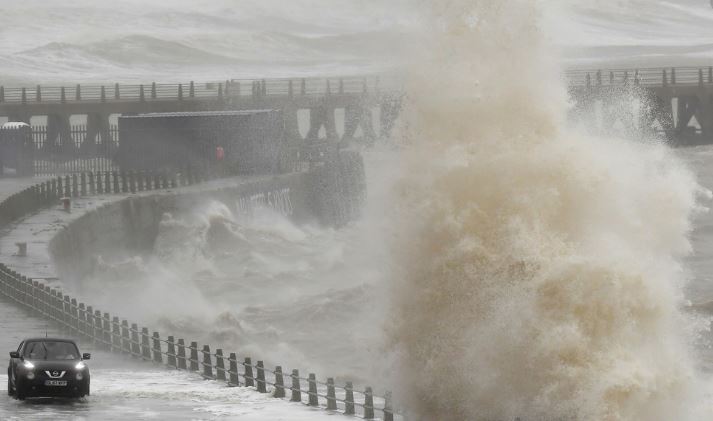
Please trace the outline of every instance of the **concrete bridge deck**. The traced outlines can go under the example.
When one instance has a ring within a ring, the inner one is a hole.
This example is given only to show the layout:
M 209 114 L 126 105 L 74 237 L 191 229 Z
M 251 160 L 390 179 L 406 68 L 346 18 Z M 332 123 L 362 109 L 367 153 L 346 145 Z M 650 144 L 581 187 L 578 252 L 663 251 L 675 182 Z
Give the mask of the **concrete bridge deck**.
M 293 79 L 232 80 L 220 82 L 157 84 L 125 84 L 17 87 L 0 87 L 0 118 L 31 123 L 33 117 L 46 117 L 45 142 L 62 145 L 72 142 L 72 116 L 86 117 L 86 138 L 102 143 L 112 138 L 110 122 L 112 116 L 137 113 L 267 109 L 281 110 L 284 116 L 286 132 L 289 139 L 307 140 L 330 139 L 353 139 L 359 130 L 368 141 L 388 136 L 399 113 L 404 92 L 403 80 L 394 75 L 360 77 Z M 621 123 L 627 126 L 650 126 L 655 123 L 668 138 L 678 141 L 691 136 L 690 123 L 694 116 L 698 124 L 693 131 L 701 137 L 713 140 L 713 107 L 708 107 L 713 91 L 713 67 L 680 67 L 676 68 L 615 69 L 573 69 L 564 73 L 572 97 L 580 111 L 589 113 L 593 102 L 603 102 L 607 108 L 609 99 L 633 92 L 652 104 L 644 115 Z M 308 114 L 309 125 L 305 136 L 300 129 L 300 112 Z M 335 117 L 341 111 L 344 117 Z
M 133 85 L 116 84 L 110 85 L 79 85 L 64 87 L 0 87 L 0 119 L 24 122 L 35 125 L 45 125 L 41 143 L 64 145 L 76 142 L 72 139 L 77 117 L 85 121 L 86 138 L 100 145 L 112 141 L 111 125 L 117 115 L 146 113 L 270 109 L 283 111 L 287 139 L 352 139 L 361 130 L 364 138 L 371 140 L 387 135 L 398 113 L 400 105 L 400 95 L 394 78 L 371 76 L 363 77 L 315 79 L 234 80 L 221 82 Z M 306 113 L 309 126 L 305 136 L 300 131 L 300 113 Z M 343 129 L 337 128 L 336 110 L 342 111 Z M 42 119 L 42 123 L 33 122 L 38 118 Z

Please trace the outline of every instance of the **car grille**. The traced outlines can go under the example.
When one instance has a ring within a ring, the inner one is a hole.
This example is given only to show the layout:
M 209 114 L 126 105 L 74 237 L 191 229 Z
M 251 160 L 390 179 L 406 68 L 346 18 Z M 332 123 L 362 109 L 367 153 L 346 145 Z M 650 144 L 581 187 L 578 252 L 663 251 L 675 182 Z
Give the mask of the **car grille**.
M 43 372 L 48 376 L 46 377 L 48 377 L 52 379 L 59 379 L 63 378 L 66 373 L 66 371 L 54 370 L 47 370 Z

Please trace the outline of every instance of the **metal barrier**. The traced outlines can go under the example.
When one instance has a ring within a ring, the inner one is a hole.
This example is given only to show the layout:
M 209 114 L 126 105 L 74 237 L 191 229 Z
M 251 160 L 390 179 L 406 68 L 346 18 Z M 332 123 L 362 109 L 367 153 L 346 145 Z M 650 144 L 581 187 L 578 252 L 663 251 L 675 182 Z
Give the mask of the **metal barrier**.
M 287 375 L 279 365 L 273 370 L 266 368 L 263 361 L 252 362 L 250 357 L 240 361 L 234 352 L 226 357 L 221 348 L 213 352 L 208 344 L 199 349 L 197 342 L 186 343 L 184 339 L 175 340 L 175 335 L 164 338 L 157 332 L 102 311 L 41 282 L 27 278 L 0 263 L 0 294 L 23 307 L 35 316 L 42 317 L 56 324 L 63 334 L 93 344 L 96 348 L 177 369 L 200 373 L 204 378 L 224 382 L 229 386 L 242 386 L 254 388 L 260 393 L 270 393 L 276 398 L 288 398 L 294 402 L 303 402 L 308 405 L 367 419 L 375 419 L 377 413 L 383 416 L 383 421 L 393 421 L 395 413 L 392 406 L 391 394 L 387 392 L 382 396 L 375 395 L 371 386 L 357 391 L 349 381 L 342 386 L 336 384 L 332 377 L 320 382 L 312 372 L 305 378 L 296 369 Z M 187 170 L 181 173 L 123 173 L 115 172 L 74 174 L 37 184 L 11 196 L 0 204 L 0 228 L 23 216 L 58 202 L 60 198 L 156 190 L 194 184 L 215 177 L 215 174 L 197 173 Z
M 43 103 L 95 102 L 142 102 L 176 100 L 199 100 L 253 97 L 282 97 L 373 94 L 377 93 L 404 92 L 403 78 L 393 74 L 343 77 L 254 79 L 233 79 L 221 81 L 174 83 L 126 84 L 54 86 L 12 87 L 0 86 L 0 103 L 18 104 Z M 646 86 L 713 84 L 713 67 L 678 67 L 674 68 L 648 68 L 572 69 L 564 71 L 565 78 L 570 86 L 602 86 L 619 85 L 631 83 Z
M 93 84 L 68 86 L 0 87 L 0 103 L 18 103 L 22 104 L 37 103 L 102 102 L 143 102 L 173 100 L 197 100 L 250 97 L 321 96 L 332 94 L 345 94 L 350 95 L 397 90 L 397 80 L 388 76 L 369 75 L 365 76 L 322 78 L 241 79 L 234 79 L 223 81 L 175 83 L 165 84 L 121 84 L 97 85 Z
M 689 86 L 713 84 L 713 67 L 678 67 L 673 68 L 611 69 L 576 69 L 565 72 L 565 77 L 569 85 L 573 87 L 580 87 L 637 85 L 647 87 L 663 87 L 672 85 Z
M 99 171 L 113 171 L 119 168 L 114 160 L 119 143 L 119 131 L 117 125 L 109 125 L 103 133 L 91 133 L 87 125 L 71 125 L 67 130 L 54 133 L 55 138 L 52 140 L 47 126 L 36 125 L 31 127 L 31 154 L 33 171 L 33 175 L 54 175 L 78 172 Z

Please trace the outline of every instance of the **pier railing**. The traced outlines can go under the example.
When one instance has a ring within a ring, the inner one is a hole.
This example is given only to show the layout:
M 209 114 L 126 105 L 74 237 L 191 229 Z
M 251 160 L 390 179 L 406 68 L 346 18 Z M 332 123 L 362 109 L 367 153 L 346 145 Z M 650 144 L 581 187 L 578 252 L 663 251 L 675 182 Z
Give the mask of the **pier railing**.
M 174 100 L 213 100 L 254 97 L 284 97 L 336 95 L 343 94 L 350 95 L 400 92 L 404 90 L 402 77 L 392 74 L 339 77 L 248 79 L 228 79 L 224 81 L 169 83 L 146 83 L 80 84 L 64 86 L 43 85 L 11 87 L 0 86 L 0 104 L 64 103 L 77 102 L 141 102 Z M 652 87 L 656 86 L 713 84 L 713 67 L 673 67 L 663 68 L 570 69 L 563 73 L 569 86 L 610 86 L 628 84 Z
M 636 85 L 644 87 L 661 87 L 677 85 L 682 86 L 713 85 L 713 67 L 678 67 L 674 68 L 649 68 L 635 69 L 629 68 L 607 69 L 584 69 L 570 70 L 565 73 L 568 84 L 573 87 L 583 87 Z
M 91 344 L 100 349 L 173 368 L 197 373 L 208 379 L 224 382 L 229 386 L 241 386 L 253 388 L 260 393 L 269 393 L 275 397 L 365 419 L 395 420 L 390 393 L 376 394 L 370 386 L 358 389 L 350 382 L 338 385 L 333 378 L 318 380 L 315 374 L 301 375 L 299 370 L 284 371 L 282 366 L 268 368 L 262 360 L 254 361 L 250 357 L 239 359 L 236 353 L 224 353 L 222 349 L 212 351 L 209 345 L 199 346 L 197 342 L 188 342 L 175 336 L 162 336 L 155 331 L 98 309 L 41 282 L 27 277 L 0 263 L 0 294 L 36 316 L 52 322 L 66 335 Z M 158 190 L 194 184 L 211 178 L 212 174 L 185 172 L 173 173 L 160 172 L 132 173 L 107 172 L 75 174 L 43 182 L 15 194 L 0 203 L 0 228 L 4 228 L 17 219 L 58 203 L 63 198 Z
M 112 84 L 81 84 L 66 86 L 54 86 L 38 85 L 31 87 L 10 87 L 0 86 L 0 103 L 24 104 L 39 103 L 102 102 L 111 102 L 122 101 L 137 102 L 165 100 L 218 99 L 250 97 L 291 96 L 323 96 L 329 94 L 359 94 L 379 92 L 384 89 L 389 90 L 394 89 L 395 80 L 385 76 L 360 76 L 356 77 L 260 79 L 231 79 L 223 81 L 200 82 L 188 81 L 184 83 Z

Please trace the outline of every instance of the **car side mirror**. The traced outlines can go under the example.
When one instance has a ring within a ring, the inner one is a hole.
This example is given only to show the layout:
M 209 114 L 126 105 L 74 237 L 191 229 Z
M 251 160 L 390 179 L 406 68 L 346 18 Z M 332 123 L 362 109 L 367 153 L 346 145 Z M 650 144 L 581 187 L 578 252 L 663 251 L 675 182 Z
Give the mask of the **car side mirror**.
M 9 353 L 11 358 L 20 358 L 19 353 L 16 351 L 12 351 Z
M 82 359 L 85 360 L 90 360 L 91 358 L 91 354 L 89 353 L 85 353 L 82 355 Z

